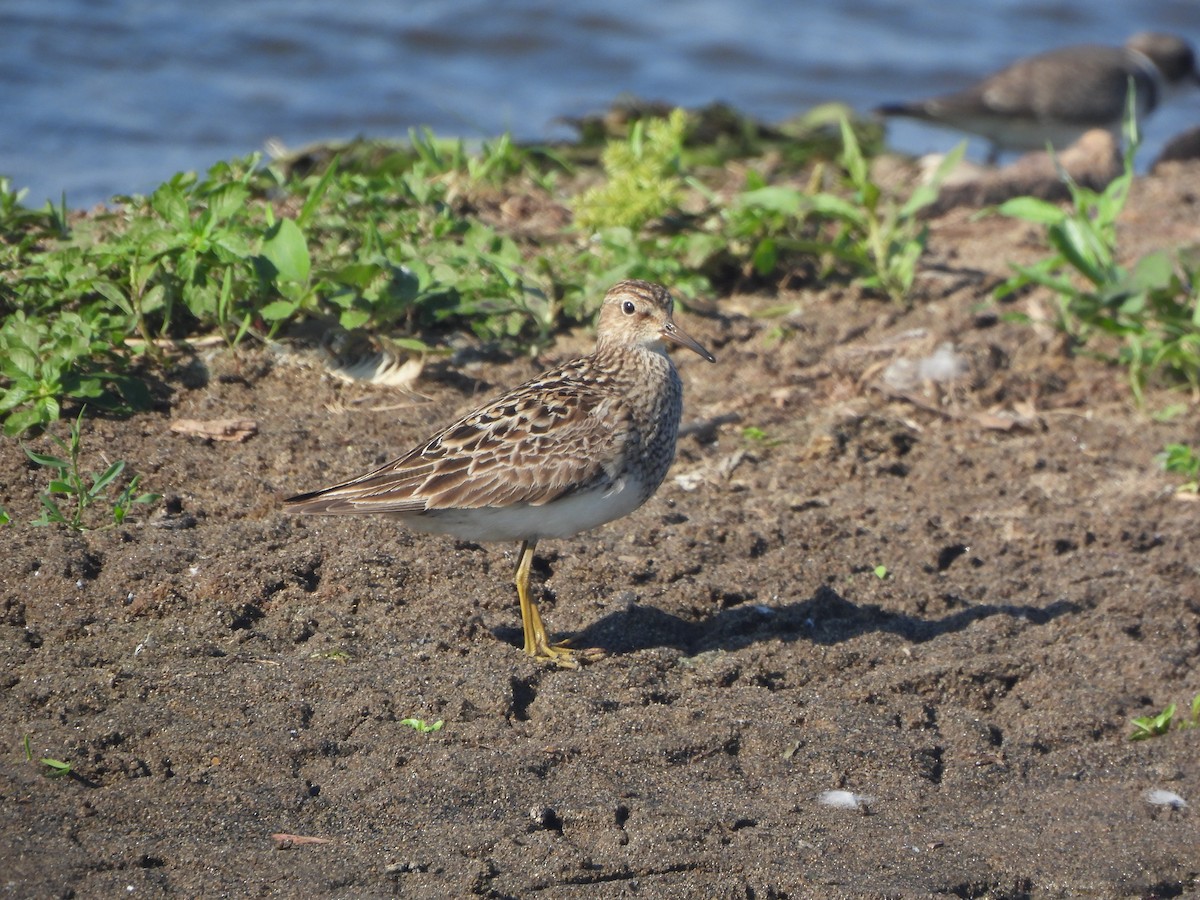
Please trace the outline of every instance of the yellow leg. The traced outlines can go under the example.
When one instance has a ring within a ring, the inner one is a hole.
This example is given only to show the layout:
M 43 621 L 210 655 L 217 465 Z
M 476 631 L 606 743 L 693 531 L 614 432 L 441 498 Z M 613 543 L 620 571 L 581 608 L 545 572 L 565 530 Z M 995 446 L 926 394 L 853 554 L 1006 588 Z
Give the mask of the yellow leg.
M 567 668 L 577 668 L 579 664 L 574 650 L 568 647 L 566 642 L 550 644 L 538 608 L 529 595 L 529 582 L 536 540 L 526 540 L 521 547 L 515 579 L 520 605 L 524 636 L 524 652 L 531 657 L 548 661 Z M 595 658 L 603 654 L 599 651 L 586 650 L 579 653 L 588 658 Z

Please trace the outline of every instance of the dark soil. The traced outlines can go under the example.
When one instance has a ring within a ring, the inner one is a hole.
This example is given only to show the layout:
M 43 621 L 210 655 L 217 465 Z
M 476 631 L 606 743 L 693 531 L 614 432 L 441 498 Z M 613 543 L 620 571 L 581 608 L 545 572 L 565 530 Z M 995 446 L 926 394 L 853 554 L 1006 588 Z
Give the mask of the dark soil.
M 407 449 L 457 412 L 591 343 L 586 333 L 565 339 L 540 361 L 429 365 L 414 395 L 334 380 L 299 354 L 214 352 L 183 362 L 167 381 L 163 409 L 124 420 L 85 421 L 85 468 L 122 458 L 164 502 L 119 527 L 78 534 L 30 525 L 47 478 L 11 440 L 0 446 L 0 502 L 17 520 L 0 533 L 0 894 L 7 897 L 379 896 L 606 897 L 1171 897 L 1194 892 L 1200 879 L 1200 730 L 1131 743 L 1131 720 L 1200 693 L 1200 506 L 1180 498 L 1153 458 L 1168 441 L 1200 445 L 1197 405 L 1164 424 L 1150 414 L 1193 398 L 1155 387 L 1138 410 L 1120 368 L 1068 351 L 1052 328 L 1007 321 L 1004 312 L 1046 313 L 1051 300 L 1035 291 L 997 309 L 990 294 L 1011 260 L 1034 261 L 1045 249 L 1036 228 L 960 209 L 933 223 L 926 269 L 910 312 L 838 284 L 725 296 L 679 320 L 720 357 L 716 368 L 681 352 L 686 431 L 668 481 L 638 513 L 593 533 L 540 545 L 535 577 L 549 628 L 610 655 L 575 672 L 547 667 L 524 658 L 511 575 L 516 548 L 412 534 L 388 519 L 300 519 L 283 514 L 279 498 L 359 473 Z M 1123 220 L 1122 246 L 1131 255 L 1200 241 L 1200 167 L 1167 169 L 1140 181 Z M 888 385 L 888 364 L 925 357 L 948 341 L 971 367 L 952 384 Z M 172 419 L 253 418 L 259 432 L 244 443 L 209 441 L 170 432 Z M 819 795 L 838 788 L 871 798 L 855 810 L 821 804 Z M 1194 804 L 1182 810 L 1146 802 L 1148 789 L 1171 790 Z M 69 777 L 48 778 L 41 756 L 70 762 Z M 410 716 L 445 725 L 427 734 L 401 722 Z

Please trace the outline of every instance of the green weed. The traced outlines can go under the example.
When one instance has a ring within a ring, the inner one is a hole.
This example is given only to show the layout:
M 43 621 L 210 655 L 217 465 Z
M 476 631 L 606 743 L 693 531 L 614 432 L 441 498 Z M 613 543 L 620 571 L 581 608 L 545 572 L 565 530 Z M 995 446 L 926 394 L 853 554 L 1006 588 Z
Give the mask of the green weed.
M 150 398 L 143 379 L 169 363 L 181 340 L 216 332 L 233 348 L 245 341 L 275 339 L 303 320 L 315 320 L 326 330 L 367 329 L 415 350 L 427 350 L 449 329 L 468 329 L 481 339 L 520 353 L 538 349 L 565 327 L 589 321 L 608 286 L 626 277 L 669 283 L 683 300 L 710 290 L 710 273 L 722 273 L 741 252 L 764 274 L 787 258 L 842 255 L 869 283 L 895 295 L 907 289 L 923 239 L 914 217 L 924 194 L 898 206 L 869 191 L 858 143 L 847 142 L 843 161 L 870 208 L 827 201 L 821 212 L 809 196 L 750 182 L 734 214 L 683 164 L 690 134 L 727 123 L 729 114 L 689 115 L 678 109 L 665 117 L 643 116 L 603 147 L 600 177 L 581 176 L 562 161 L 570 153 L 518 146 L 506 135 L 473 148 L 425 130 L 411 132 L 406 145 L 357 141 L 323 154 L 263 165 L 258 155 L 217 163 L 202 174 L 179 173 L 147 196 L 116 197 L 110 210 L 69 218 L 65 205 L 31 211 L 0 181 L 0 422 L 10 436 L 51 424 L 71 402 L 121 411 L 143 408 Z M 511 212 L 495 213 L 502 197 L 531 197 L 553 214 L 531 231 L 510 226 Z M 768 131 L 742 121 L 720 152 L 763 146 Z M 574 211 L 574 225 L 554 225 L 554 213 L 566 207 Z M 574 179 L 568 187 L 545 193 L 560 174 Z M 825 127 L 822 147 L 835 132 Z
M 125 468 L 125 461 L 111 463 L 101 474 L 85 474 L 81 472 L 79 462 L 81 450 L 81 424 L 84 413 L 82 409 L 70 428 L 67 442 L 53 435 L 51 439 L 67 458 L 34 452 L 25 446 L 25 452 L 29 459 L 38 465 L 51 470 L 52 476 L 47 488 L 40 496 L 42 514 L 31 524 L 38 526 L 61 524 L 79 531 L 87 530 L 84 520 L 85 512 L 101 500 Z M 136 494 L 141 477 L 136 475 L 108 506 L 112 525 L 121 525 L 133 504 L 149 504 L 158 500 L 161 495 L 150 493 Z
M 889 197 L 871 177 L 868 164 L 855 131 L 843 113 L 838 121 L 843 146 L 838 160 L 849 196 L 817 190 L 815 177 L 806 189 L 768 184 L 757 174 L 748 175 L 746 189 L 738 195 L 724 215 L 732 249 L 742 252 L 753 272 L 764 278 L 798 255 L 830 259 L 848 266 L 864 287 L 884 294 L 896 302 L 906 302 L 914 284 L 920 259 L 926 247 L 928 230 L 918 214 L 936 200 L 943 179 L 960 159 L 966 145 L 961 145 L 945 158 L 930 181 L 916 188 L 905 200 Z
M 1127 122 L 1127 143 L 1122 173 L 1100 192 L 1083 187 L 1064 175 L 1071 201 L 1067 209 L 1033 197 L 1019 197 L 1001 204 L 998 210 L 1001 214 L 1043 226 L 1053 254 L 1031 266 L 1013 266 L 1017 273 L 997 289 L 996 296 L 1002 298 L 1033 283 L 1049 289 L 1057 300 L 1057 327 L 1072 338 L 1077 345 L 1093 347 L 1103 335 L 1116 341 L 1116 351 L 1097 350 L 1097 354 L 1127 368 L 1130 386 L 1140 405 L 1148 374 L 1159 371 L 1200 391 L 1200 298 L 1195 285 L 1195 272 L 1165 251 L 1150 252 L 1128 268 L 1117 263 L 1117 220 L 1125 204 L 1134 175 L 1133 160 L 1138 142 L 1132 119 Z
M 1129 740 L 1140 741 L 1167 734 L 1173 726 L 1180 730 L 1192 729 L 1200 727 L 1200 694 L 1196 694 L 1192 701 L 1188 717 L 1175 721 L 1177 709 L 1176 704 L 1170 704 L 1162 711 L 1155 715 L 1138 717 L 1131 719 L 1134 729 Z
M 1163 471 L 1174 474 L 1180 475 L 1186 480 L 1179 488 L 1180 492 L 1200 493 L 1200 454 L 1195 449 L 1188 445 L 1176 443 L 1170 443 L 1155 457 Z
M 413 151 L 420 163 L 424 177 L 443 175 L 465 175 L 469 184 L 495 186 L 528 171 L 530 166 L 529 154 L 515 144 L 507 133 L 494 141 L 482 141 L 478 152 L 469 152 L 461 139 L 438 139 L 428 127 L 421 129 L 409 129 L 409 140 Z
M 1166 403 L 1166 405 L 1160 409 L 1155 411 L 1151 414 L 1151 418 L 1155 421 L 1164 423 L 1173 421 L 1183 415 L 1188 411 L 1188 404 L 1179 402 Z
M 10 257 L 17 258 L 37 242 L 48 237 L 60 236 L 66 233 L 66 212 L 64 199 L 62 207 L 56 208 L 48 202 L 42 210 L 30 210 L 21 203 L 27 194 L 26 190 L 13 190 L 10 179 L 0 176 L 0 232 L 5 239 L 0 245 L 0 262 Z
M 626 228 L 634 233 L 651 221 L 677 208 L 683 194 L 684 182 L 680 162 L 687 123 L 687 114 L 681 109 L 674 109 L 668 118 L 640 119 L 631 126 L 627 140 L 611 140 L 603 150 L 602 163 L 606 178 L 602 184 L 586 191 L 575 199 L 573 204 L 576 226 L 585 231 L 598 231 L 608 228 Z
M 156 315 L 159 334 L 172 334 L 175 328 L 177 316 L 185 314 L 206 325 L 216 325 L 229 339 L 228 328 L 237 315 L 221 297 L 226 278 L 240 272 L 243 286 L 251 284 L 253 249 L 246 206 L 250 193 L 249 183 L 256 161 L 254 157 L 244 169 L 220 167 L 205 180 L 198 182 L 191 176 L 176 176 L 156 190 L 148 202 L 157 217 L 135 220 L 146 229 L 129 234 L 135 249 L 129 268 L 136 286 L 152 285 L 138 297 L 130 290 L 131 308 L 143 331 L 147 316 Z
M 343 662 L 351 659 L 351 654 L 347 651 L 341 648 L 331 649 L 331 650 L 315 652 L 309 658 L 316 659 L 322 659 L 337 662 Z
M 321 176 L 291 187 L 309 192 L 300 216 L 292 223 L 286 220 L 270 224 L 259 263 L 270 292 L 278 296 L 260 311 L 273 330 L 301 316 L 336 320 L 342 329 L 405 330 L 411 345 L 425 347 L 412 333 L 426 327 L 466 324 L 483 339 L 516 342 L 543 339 L 553 328 L 556 309 L 535 268 L 528 265 L 518 242 L 479 221 L 458 215 L 450 198 L 455 186 L 446 171 L 465 167 L 467 180 L 492 178 L 506 156 L 499 150 L 490 165 L 474 167 L 459 146 L 447 160 L 432 137 L 426 133 L 407 170 L 370 175 L 339 170 L 335 161 Z M 389 210 L 381 205 L 385 197 L 396 207 Z
M 257 313 L 272 326 L 272 334 L 281 324 L 303 312 L 316 312 L 318 300 L 311 281 L 312 261 L 305 236 L 298 224 L 292 219 L 282 219 L 277 222 L 271 221 L 264 236 L 259 257 L 260 275 L 274 285 L 280 297 L 263 306 Z
M 71 775 L 73 767 L 71 763 L 52 758 L 40 758 L 39 763 L 47 768 L 46 775 L 53 778 L 63 777 Z M 22 742 L 24 754 L 27 762 L 32 762 L 34 758 L 31 745 L 31 736 L 26 732 Z
M 547 280 L 526 264 L 524 251 L 513 239 L 455 211 L 449 198 L 457 183 L 447 170 L 463 169 L 462 184 L 488 183 L 516 170 L 523 158 L 507 138 L 486 146 L 482 157 L 446 150 L 427 133 L 418 139 L 402 170 L 367 174 L 342 171 L 335 162 L 318 176 L 281 182 L 254 157 L 214 165 L 203 179 L 187 173 L 173 177 L 147 197 L 121 197 L 117 209 L 85 220 L 73 231 L 60 230 L 57 214 L 28 212 L 0 182 L 0 246 L 4 264 L 21 276 L 0 281 L 0 310 L 7 312 L 0 326 L 0 417 L 9 436 L 54 422 L 68 399 L 125 410 L 145 406 L 148 396 L 141 379 L 132 374 L 137 351 L 162 361 L 162 340 L 218 331 L 232 347 L 250 336 L 266 339 L 302 317 L 336 322 L 341 328 L 406 329 L 410 346 L 426 347 L 412 332 L 424 327 L 466 324 L 487 340 L 543 340 L 554 328 L 557 311 Z M 275 203 L 299 212 L 282 216 Z
M 778 446 L 782 443 L 782 440 L 777 438 L 771 438 L 766 431 L 757 426 L 745 426 L 742 430 L 742 437 L 747 441 L 757 444 L 762 447 L 767 448 Z
M 430 724 L 419 718 L 407 718 L 400 721 L 400 725 L 406 725 L 423 734 L 439 731 L 444 726 L 444 721 L 440 719 L 435 722 Z
M 965 150 L 964 142 L 947 155 L 929 181 L 917 187 L 902 204 L 885 195 L 880 186 L 871 179 L 867 162 L 848 120 L 842 116 L 840 123 L 843 145 L 840 161 L 853 196 L 848 200 L 824 192 L 810 199 L 813 212 L 835 222 L 839 228 L 830 244 L 830 253 L 864 275 L 862 282 L 865 287 L 880 291 L 897 303 L 906 302 L 915 279 L 918 263 L 926 247 L 928 228 L 917 214 L 937 199 L 942 181 L 959 161 Z
M 86 401 L 117 411 L 146 407 L 150 396 L 142 381 L 128 372 L 129 359 L 121 350 L 126 334 L 118 319 L 92 305 L 79 312 L 67 310 L 46 316 L 29 315 L 20 309 L 8 315 L 0 326 L 0 411 L 6 437 L 58 420 L 63 400 Z
M 255 160 L 242 164 L 218 163 L 203 183 L 188 175 L 177 175 L 147 198 L 124 198 L 122 210 L 89 218 L 72 230 L 65 229 L 65 210 L 38 242 L 23 245 L 19 260 L 11 260 L 21 276 L 0 286 L 0 307 L 12 310 L 0 326 L 0 409 L 6 434 L 12 435 L 57 421 L 64 401 L 74 399 L 121 412 L 144 407 L 149 401 L 144 382 L 134 371 L 135 344 L 151 356 L 160 356 L 154 339 L 165 336 L 179 337 L 217 325 L 235 338 L 246 331 L 244 314 L 239 329 L 229 329 L 219 316 L 232 314 L 231 297 L 257 297 L 246 205 Z M 0 221 L 2 242 L 11 240 L 12 215 Z
M 72 774 L 72 764 L 67 762 L 52 758 L 41 758 L 40 763 L 46 767 L 48 771 L 46 773 L 49 777 L 56 778 L 66 777 Z

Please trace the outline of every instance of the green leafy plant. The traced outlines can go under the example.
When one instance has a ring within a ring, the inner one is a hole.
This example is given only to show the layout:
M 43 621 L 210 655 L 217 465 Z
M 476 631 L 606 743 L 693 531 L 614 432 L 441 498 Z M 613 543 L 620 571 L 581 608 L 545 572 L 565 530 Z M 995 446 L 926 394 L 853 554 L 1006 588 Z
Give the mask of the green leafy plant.
M 342 171 L 336 160 L 315 176 L 289 179 L 252 157 L 214 165 L 202 179 L 190 173 L 177 174 L 147 197 L 119 197 L 114 210 L 82 219 L 68 232 L 56 212 L 32 213 L 0 182 L 0 261 L 17 276 L 0 281 L 0 420 L 10 436 L 54 422 L 67 399 L 124 410 L 144 406 L 149 397 L 134 364 L 139 353 L 160 364 L 174 339 L 217 331 L 233 347 L 250 335 L 266 339 L 305 317 L 334 322 L 344 329 L 406 330 L 397 339 L 416 349 L 428 348 L 410 332 L 422 327 L 469 324 L 482 338 L 516 342 L 542 341 L 555 326 L 558 309 L 547 279 L 526 263 L 527 249 L 453 205 L 452 194 L 462 186 L 496 182 L 524 166 L 525 155 L 506 138 L 485 145 L 479 154 L 468 153 L 459 141 L 450 148 L 427 132 L 414 137 L 414 147 L 370 173 Z
M 1183 476 L 1186 481 L 1179 488 L 1180 492 L 1200 493 L 1200 454 L 1195 449 L 1188 445 L 1177 443 L 1170 443 L 1156 457 L 1162 469 L 1167 472 Z
M 425 720 L 417 718 L 407 718 L 400 721 L 400 725 L 406 725 L 423 734 L 439 731 L 444 726 L 444 721 L 440 719 L 433 723 L 426 723 Z
M 0 244 L 0 262 L 19 259 L 41 240 L 59 236 L 67 232 L 67 213 L 64 199 L 61 207 L 57 208 L 48 202 L 41 210 L 33 210 L 23 206 L 23 200 L 27 193 L 25 189 L 13 190 L 10 178 L 0 177 L 0 233 L 5 238 Z
M 1179 727 L 1182 729 L 1200 728 L 1200 694 L 1197 694 L 1193 699 L 1190 706 L 1190 713 L 1188 719 L 1179 723 Z
M 811 192 L 785 185 L 769 185 L 759 173 L 749 172 L 746 179 L 746 186 L 720 214 L 723 219 L 722 232 L 726 235 L 730 252 L 737 258 L 745 260 L 759 277 L 768 277 L 777 271 L 783 258 L 800 253 L 818 255 L 826 252 L 827 247 L 819 242 L 813 226 L 809 223 L 807 198 Z
M 1196 694 L 1192 701 L 1188 717 L 1176 721 L 1177 704 L 1170 704 L 1158 714 L 1132 718 L 1134 730 L 1129 740 L 1138 741 L 1167 734 L 1173 725 L 1178 729 L 1182 730 L 1200 727 L 1200 694 Z
M 0 407 L 6 433 L 12 435 L 56 421 L 64 400 L 75 399 L 119 411 L 145 407 L 149 395 L 133 361 L 140 352 L 160 359 L 159 338 L 217 326 L 235 343 L 249 326 L 249 309 L 261 294 L 250 250 L 259 233 L 246 210 L 255 159 L 243 163 L 217 163 L 203 182 L 182 173 L 158 188 L 150 198 L 126 197 L 119 209 L 82 219 L 68 230 L 65 211 L 46 217 L 38 242 L 24 242 L 7 231 L 15 222 L 29 229 L 14 213 L 0 220 L 0 246 L 13 240 L 20 251 L 7 261 L 20 277 L 0 282 L 0 307 L 8 313 L 0 326 Z
M 283 326 L 302 317 L 328 318 L 335 315 L 342 329 L 368 328 L 382 331 L 400 322 L 418 305 L 418 281 L 408 269 L 391 261 L 388 242 L 380 230 L 376 210 L 356 197 L 376 195 L 387 189 L 384 178 L 373 182 L 356 173 L 341 171 L 339 158 L 335 158 L 320 175 L 292 188 L 304 190 L 304 201 L 296 218 L 275 220 L 272 210 L 266 209 L 266 227 L 255 262 L 266 297 L 276 296 L 257 310 L 272 336 Z M 411 213 L 396 220 L 399 227 L 417 226 Z
M 259 258 L 260 272 L 265 280 L 271 282 L 281 296 L 260 309 L 258 314 L 272 326 L 272 334 L 283 323 L 303 311 L 315 311 L 317 298 L 310 279 L 312 263 L 305 236 L 299 225 L 292 219 L 282 219 L 277 222 L 271 222 L 263 239 Z
M 67 457 L 36 453 L 25 446 L 24 451 L 30 460 L 40 466 L 50 469 L 53 474 L 47 488 L 39 497 L 43 509 L 41 515 L 32 524 L 39 526 L 62 524 L 79 531 L 87 530 L 84 520 L 85 512 L 107 494 L 110 487 L 125 469 L 125 461 L 112 462 L 101 474 L 86 475 L 80 471 L 81 439 L 81 424 L 84 414 L 82 409 L 70 428 L 67 442 L 53 435 L 52 440 Z M 135 476 L 110 505 L 111 525 L 121 525 L 133 504 L 149 504 L 158 500 L 161 495 L 150 493 L 136 494 L 141 476 Z M 59 497 L 67 502 L 60 504 Z
M 896 302 L 907 302 L 927 243 L 928 229 L 919 214 L 936 200 L 944 178 L 961 159 L 966 145 L 961 145 L 945 157 L 932 177 L 904 199 L 889 196 L 871 177 L 868 162 L 856 132 L 843 112 L 837 118 L 842 145 L 838 161 L 849 196 L 817 189 L 816 175 L 805 188 L 769 184 L 757 173 L 748 174 L 746 187 L 723 213 L 729 248 L 744 257 L 755 274 L 766 278 L 797 255 L 830 260 L 848 266 L 865 287 L 881 292 Z
M 689 114 L 677 109 L 664 117 L 649 112 L 606 141 L 597 170 L 595 147 L 519 148 L 508 135 L 472 146 L 422 130 L 410 132 L 408 142 L 351 142 L 264 164 L 258 155 L 217 163 L 201 174 L 178 173 L 147 196 L 120 196 L 105 210 L 70 216 L 65 205 L 28 210 L 6 181 L 0 182 L 0 421 L 11 436 L 56 422 L 69 403 L 124 412 L 145 406 L 150 398 L 144 382 L 169 365 L 190 339 L 218 334 L 233 348 L 246 340 L 274 340 L 308 319 L 323 333 L 364 329 L 419 353 L 435 349 L 445 331 L 467 329 L 483 340 L 520 353 L 538 350 L 563 328 L 589 321 L 606 289 L 618 279 L 637 277 L 668 283 L 684 303 L 749 255 L 764 273 L 793 252 L 830 256 L 829 230 L 851 228 L 839 218 L 816 213 L 807 195 L 780 188 L 778 209 L 768 209 L 775 186 L 760 182 L 761 194 L 729 216 L 719 194 L 686 170 L 686 160 L 718 160 L 770 150 L 790 159 L 796 140 L 717 110 Z M 827 116 L 819 125 L 821 154 L 834 144 L 836 130 Z M 877 219 L 892 202 L 879 200 Z M 510 209 L 505 198 L 524 201 Z
M 59 419 L 61 404 L 64 399 L 86 400 L 118 411 L 144 407 L 148 402 L 148 392 L 142 382 L 128 372 L 128 358 L 118 349 L 123 345 L 125 331 L 113 316 L 90 306 L 79 312 L 67 310 L 50 317 L 29 315 L 20 309 L 5 318 L 0 328 L 0 414 L 4 419 L 3 432 L 10 437 Z
M 235 297 L 257 298 L 253 246 L 259 233 L 247 207 L 258 157 L 253 155 L 244 161 L 214 165 L 203 180 L 191 173 L 179 173 L 157 188 L 149 198 L 126 198 L 125 225 L 117 240 L 106 243 L 97 260 L 112 277 L 96 284 L 96 289 L 132 320 L 135 328 L 153 349 L 152 337 L 178 334 L 197 322 L 218 327 L 231 343 L 244 327 L 230 298 Z
M 586 191 L 576 198 L 573 205 L 577 227 L 586 231 L 602 230 L 606 228 L 625 228 L 635 232 L 651 221 L 676 208 L 682 196 L 684 183 L 680 162 L 688 115 L 681 109 L 674 109 L 667 118 L 640 119 L 632 124 L 627 140 L 611 140 L 603 150 L 602 163 L 606 177 L 603 183 Z
M 862 282 L 865 287 L 880 291 L 896 302 L 906 302 L 915 279 L 918 263 L 926 247 L 929 228 L 917 215 L 937 199 L 941 184 L 963 155 L 966 143 L 961 144 L 945 157 L 929 181 L 920 185 L 901 203 L 887 195 L 870 176 L 868 164 L 850 122 L 843 116 L 840 121 L 843 150 L 839 160 L 853 194 L 849 200 L 827 193 L 818 194 L 809 199 L 814 213 L 836 222 L 838 229 L 828 248 L 835 257 L 849 263 L 864 276 Z
M 883 580 L 889 576 L 889 571 L 887 567 L 881 564 L 882 565 L 877 565 L 872 569 L 873 573 L 878 579 Z
M 1183 415 L 1188 411 L 1188 403 L 1173 402 L 1167 404 L 1162 408 L 1152 413 L 1151 418 L 1157 422 L 1171 422 Z
M 277 296 L 260 310 L 273 332 L 298 318 L 336 319 L 341 328 L 410 332 L 398 339 L 419 350 L 430 349 L 410 333 L 421 327 L 467 325 L 482 338 L 516 343 L 543 340 L 555 324 L 557 306 L 518 242 L 481 221 L 460 215 L 452 200 L 459 183 L 470 185 L 514 168 L 509 151 L 498 150 L 478 169 L 461 145 L 438 141 L 428 132 L 414 138 L 417 150 L 403 155 L 401 172 L 386 171 L 369 175 L 337 169 L 337 163 L 292 189 L 308 192 L 297 219 L 274 222 L 268 211 L 268 229 L 256 262 L 268 295 Z M 384 209 L 384 198 L 396 208 Z
M 1122 173 L 1099 192 L 1080 185 L 1064 174 L 1071 202 L 1066 208 L 1032 197 L 1015 198 L 999 205 L 1000 214 L 1043 226 L 1053 254 L 1031 266 L 1013 266 L 1017 273 L 996 290 L 1000 299 L 1031 284 L 1049 288 L 1057 302 L 1057 327 L 1071 337 L 1078 346 L 1096 347 L 1099 337 L 1106 336 L 1116 342 L 1116 351 L 1100 349 L 1094 352 L 1128 368 L 1130 386 L 1140 404 L 1148 374 L 1158 370 L 1200 391 L 1200 298 L 1195 285 L 1195 272 L 1166 251 L 1155 251 L 1141 258 L 1130 269 L 1118 263 L 1117 220 L 1124 207 L 1134 175 L 1133 158 L 1139 141 L 1131 115 L 1126 121 L 1127 143 Z

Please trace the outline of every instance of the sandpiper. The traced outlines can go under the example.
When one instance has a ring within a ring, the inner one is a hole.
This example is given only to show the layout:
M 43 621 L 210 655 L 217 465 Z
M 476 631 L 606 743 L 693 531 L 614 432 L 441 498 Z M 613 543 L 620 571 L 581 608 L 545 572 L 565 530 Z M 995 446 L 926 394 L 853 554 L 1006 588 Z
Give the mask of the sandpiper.
M 989 163 L 994 163 L 1002 150 L 1045 150 L 1047 143 L 1063 150 L 1092 128 L 1107 129 L 1119 138 L 1131 79 L 1135 90 L 1135 109 L 1139 121 L 1163 102 L 1166 91 L 1189 83 L 1200 84 L 1193 49 L 1183 38 L 1168 34 L 1145 32 L 1133 36 L 1121 47 L 1089 45 L 1061 48 L 1019 60 L 965 90 L 915 102 L 887 104 L 875 110 L 881 115 L 910 117 L 982 136 L 990 141 Z
M 596 351 L 551 370 L 468 413 L 404 455 L 361 477 L 285 500 L 289 512 L 325 514 L 385 513 L 417 531 L 451 534 L 468 541 L 521 541 L 515 579 L 523 624 L 525 654 L 565 666 L 577 666 L 576 651 L 563 643 L 551 643 L 528 588 L 533 555 L 539 539 L 568 537 L 634 512 L 657 490 L 673 460 L 682 406 L 682 384 L 663 342 L 685 346 L 712 363 L 713 355 L 674 323 L 672 295 L 661 285 L 632 280 L 619 282 L 607 292 L 598 318 Z

